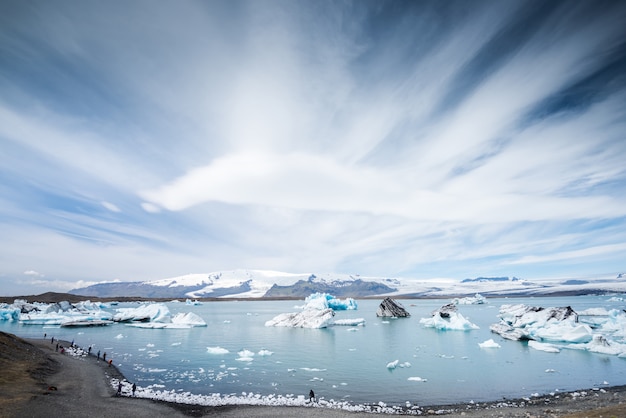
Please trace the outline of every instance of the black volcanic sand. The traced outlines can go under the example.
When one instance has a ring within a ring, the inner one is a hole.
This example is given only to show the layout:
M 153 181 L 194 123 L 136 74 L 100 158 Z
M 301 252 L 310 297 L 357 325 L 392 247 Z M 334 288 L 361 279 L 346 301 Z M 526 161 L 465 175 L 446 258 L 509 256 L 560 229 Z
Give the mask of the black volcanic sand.
M 370 417 L 376 414 L 366 413 L 356 413 L 319 407 L 278 407 L 244 406 L 210 407 L 176 404 L 126 396 L 117 397 L 110 383 L 111 378 L 124 379 L 118 370 L 104 362 L 96 360 L 95 356 L 77 357 L 55 352 L 56 342 L 52 345 L 49 340 L 24 340 L 10 334 L 0 333 L 0 417 L 118 417 L 122 416 L 143 417 L 182 417 L 187 416 L 256 417 Z M 563 393 L 558 398 L 550 396 L 524 400 L 506 401 L 506 406 L 497 402 L 474 405 L 458 405 L 425 407 L 420 410 L 422 416 L 437 415 L 451 418 L 466 417 L 566 417 L 570 418 L 591 417 L 626 417 L 626 385 L 600 390 L 579 391 L 577 395 Z

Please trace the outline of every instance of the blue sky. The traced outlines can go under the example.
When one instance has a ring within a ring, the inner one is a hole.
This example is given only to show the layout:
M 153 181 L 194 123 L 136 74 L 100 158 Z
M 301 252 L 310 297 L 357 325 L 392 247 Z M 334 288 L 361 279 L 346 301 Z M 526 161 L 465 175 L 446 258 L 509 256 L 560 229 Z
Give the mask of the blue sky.
M 239 268 L 420 278 L 510 275 L 532 279 L 626 272 L 626 25 L 626 5 L 619 1 L 408 1 L 225 1 L 157 2 L 39 1 L 0 1 L 0 293 L 8 295 L 66 290 L 104 280 L 136 281 Z

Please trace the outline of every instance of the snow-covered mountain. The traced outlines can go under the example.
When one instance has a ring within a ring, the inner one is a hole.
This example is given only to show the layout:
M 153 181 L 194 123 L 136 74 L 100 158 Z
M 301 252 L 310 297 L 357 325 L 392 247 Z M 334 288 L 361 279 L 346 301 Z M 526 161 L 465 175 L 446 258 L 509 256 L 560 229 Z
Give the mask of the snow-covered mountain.
M 357 275 L 335 274 L 299 274 L 259 270 L 231 270 L 204 274 L 191 274 L 167 279 L 139 282 L 108 282 L 72 290 L 71 294 L 99 297 L 117 297 L 124 296 L 154 298 L 252 298 L 287 297 L 302 298 L 316 292 L 330 293 L 342 297 L 392 296 L 397 297 L 436 297 L 465 296 L 479 293 L 486 296 L 567 295 L 610 293 L 619 293 L 626 292 L 626 275 L 622 274 L 618 275 L 535 280 L 531 281 L 513 277 L 481 277 L 473 279 L 424 279 L 365 277 Z

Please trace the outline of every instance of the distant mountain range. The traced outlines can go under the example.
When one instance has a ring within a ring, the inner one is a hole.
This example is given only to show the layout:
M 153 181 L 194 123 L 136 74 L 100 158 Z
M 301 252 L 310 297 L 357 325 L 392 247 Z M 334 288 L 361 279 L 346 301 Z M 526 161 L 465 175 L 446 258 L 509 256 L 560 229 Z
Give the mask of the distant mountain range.
M 332 274 L 297 274 L 258 270 L 233 270 L 204 274 L 191 274 L 174 278 L 139 282 L 108 282 L 71 290 L 70 294 L 103 298 L 127 297 L 150 298 L 191 298 L 195 299 L 210 298 L 303 298 L 315 292 L 329 293 L 339 297 L 375 297 L 382 296 L 405 297 L 456 297 L 472 295 L 479 293 L 485 296 L 530 296 L 601 294 L 626 292 L 626 278 L 624 274 L 618 275 L 535 280 L 531 281 L 515 277 L 480 277 L 472 279 L 455 280 L 451 279 L 411 279 L 372 277 L 362 277 L 358 275 Z

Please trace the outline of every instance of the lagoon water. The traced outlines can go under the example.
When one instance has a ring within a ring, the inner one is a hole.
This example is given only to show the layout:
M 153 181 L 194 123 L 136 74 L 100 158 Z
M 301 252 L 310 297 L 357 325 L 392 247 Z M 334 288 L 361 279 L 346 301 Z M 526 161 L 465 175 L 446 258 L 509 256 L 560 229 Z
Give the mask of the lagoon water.
M 312 388 L 318 397 L 357 404 L 384 402 L 388 404 L 440 405 L 453 403 L 480 402 L 525 397 L 541 394 L 626 384 L 626 358 L 566 349 L 556 354 L 533 350 L 524 342 L 505 340 L 489 331 L 489 326 L 498 321 L 497 315 L 501 304 L 523 303 L 543 307 L 570 306 L 577 311 L 595 307 L 622 309 L 625 302 L 610 302 L 608 296 L 490 299 L 483 305 L 459 305 L 459 313 L 481 328 L 469 331 L 440 331 L 423 327 L 419 320 L 450 300 L 400 300 L 411 314 L 410 318 L 391 319 L 377 318 L 375 314 L 380 300 L 359 300 L 357 311 L 338 311 L 336 318 L 365 318 L 366 326 L 340 326 L 324 329 L 302 329 L 265 327 L 263 323 L 280 313 L 297 311 L 303 301 L 239 301 L 210 302 L 195 306 L 172 302 L 167 304 L 172 314 L 192 311 L 207 321 L 208 327 L 185 329 L 141 329 L 118 324 L 105 327 L 83 328 L 45 327 L 0 321 L 0 330 L 29 338 L 53 337 L 75 342 L 82 347 L 93 345 L 93 352 L 106 352 L 128 380 L 141 386 L 203 394 L 212 394 L 307 395 Z M 493 338 L 502 348 L 480 348 L 478 344 Z M 387 363 L 399 360 L 396 369 L 387 369 Z M 214 353 L 216 346 L 229 351 L 222 354 Z M 110 309 L 132 306 L 137 304 L 121 304 Z

